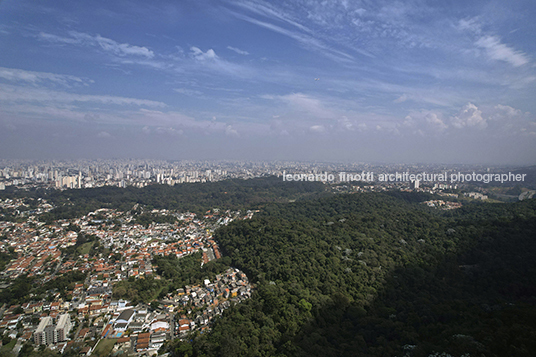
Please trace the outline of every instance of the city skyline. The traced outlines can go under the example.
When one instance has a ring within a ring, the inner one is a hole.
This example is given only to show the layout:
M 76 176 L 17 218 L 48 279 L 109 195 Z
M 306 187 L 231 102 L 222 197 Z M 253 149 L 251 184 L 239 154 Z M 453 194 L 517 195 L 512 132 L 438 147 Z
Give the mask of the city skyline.
M 0 51 L 0 158 L 17 159 L 126 158 L 216 160 L 312 160 L 338 162 L 465 163 L 528 165 L 535 163 L 536 137 L 536 72 L 534 43 L 536 6 L 529 1 L 481 1 L 431 5 L 422 1 L 399 2 L 291 1 L 276 5 L 261 1 L 161 1 L 150 5 L 143 2 L 53 2 L 5 1 L 0 4 L 0 47 L 7 50 Z

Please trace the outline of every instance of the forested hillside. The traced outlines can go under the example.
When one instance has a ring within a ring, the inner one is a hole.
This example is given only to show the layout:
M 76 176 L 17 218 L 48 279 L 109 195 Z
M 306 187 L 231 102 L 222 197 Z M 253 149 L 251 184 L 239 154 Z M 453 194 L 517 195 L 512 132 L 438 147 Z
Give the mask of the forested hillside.
M 434 211 L 417 202 L 426 198 L 411 194 L 370 193 L 349 195 L 285 204 L 269 204 L 253 220 L 236 222 L 217 231 L 216 237 L 233 265 L 245 271 L 258 286 L 253 298 L 229 310 L 216 323 L 211 334 L 194 336 L 191 341 L 171 343 L 167 348 L 175 355 L 266 356 L 270 355 L 307 356 L 424 356 L 444 352 L 454 356 L 533 356 L 536 352 L 536 200 L 511 204 L 476 204 L 457 211 Z
M 250 208 L 270 202 L 287 202 L 292 199 L 297 199 L 309 196 L 317 196 L 325 193 L 325 186 L 319 182 L 285 182 L 276 177 L 267 177 L 247 180 L 236 179 L 216 182 L 198 183 L 186 183 L 173 186 L 163 185 L 152 185 L 142 188 L 129 187 L 123 188 L 107 186 L 98 188 L 87 189 L 55 190 L 42 190 L 26 191 L 8 190 L 0 193 L 0 198 L 29 197 L 46 199 L 57 207 L 50 212 L 40 216 L 42 220 L 68 219 L 80 216 L 100 208 L 113 208 L 125 211 L 130 210 L 137 202 L 149 209 L 171 209 L 183 211 L 202 212 L 217 207 L 228 209 L 237 209 Z

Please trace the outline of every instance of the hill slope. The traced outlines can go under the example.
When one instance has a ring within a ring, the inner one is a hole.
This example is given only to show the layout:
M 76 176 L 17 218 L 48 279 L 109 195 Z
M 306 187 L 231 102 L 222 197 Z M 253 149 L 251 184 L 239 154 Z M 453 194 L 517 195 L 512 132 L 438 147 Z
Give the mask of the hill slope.
M 262 214 L 249 221 L 236 222 L 218 231 L 217 238 L 233 265 L 245 271 L 258 287 L 254 297 L 227 312 L 216 323 L 211 334 L 193 337 L 192 342 L 176 342 L 168 347 L 176 355 L 203 355 L 374 356 L 427 356 L 435 352 L 460 356 L 464 354 L 492 356 L 531 356 L 536 352 L 536 310 L 535 306 L 536 262 L 533 257 L 536 252 L 536 200 L 498 205 L 477 205 L 458 212 L 433 211 L 416 202 L 415 195 L 371 194 L 341 196 L 295 203 L 267 205 Z

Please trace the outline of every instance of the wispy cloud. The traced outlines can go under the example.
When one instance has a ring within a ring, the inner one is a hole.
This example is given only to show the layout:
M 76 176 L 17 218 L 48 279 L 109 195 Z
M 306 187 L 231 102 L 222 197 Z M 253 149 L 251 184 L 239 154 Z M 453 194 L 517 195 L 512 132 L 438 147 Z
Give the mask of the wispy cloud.
M 388 41 L 390 46 L 405 47 L 429 47 L 432 41 L 426 38 L 425 33 L 417 30 L 416 22 L 408 20 L 419 16 L 421 12 L 426 12 L 422 3 L 418 6 L 401 2 L 389 3 L 385 4 L 381 1 L 368 3 L 347 1 L 288 1 L 278 10 L 264 1 L 256 1 L 254 6 L 241 6 L 256 15 L 261 15 L 276 23 L 282 24 L 282 21 L 295 26 L 292 30 L 309 35 L 328 44 L 332 48 L 343 48 L 345 52 L 355 52 L 371 58 L 376 58 L 375 52 L 378 48 L 375 44 L 380 37 L 384 43 Z M 285 12 L 285 17 L 281 18 L 276 15 Z
M 477 16 L 478 17 L 467 18 L 459 20 L 456 28 L 460 31 L 464 31 L 474 35 L 476 47 L 484 50 L 488 57 L 494 60 L 503 61 L 508 63 L 515 67 L 520 67 L 530 62 L 529 57 L 521 51 L 516 50 L 509 46 L 501 42 L 500 37 L 492 34 L 487 34 L 483 31 L 483 27 L 481 18 Z
M 39 40 L 53 43 L 66 44 L 80 44 L 79 40 L 74 38 L 64 37 L 52 34 L 41 32 L 36 36 Z
M 110 135 L 109 133 L 105 131 L 102 131 L 97 134 L 97 137 L 102 138 L 107 138 L 111 137 L 111 133 Z
M 41 88 L 32 88 L 8 85 L 0 85 L 0 101 L 11 102 L 26 102 L 61 103 L 90 102 L 103 104 L 126 105 L 130 105 L 152 107 L 165 107 L 166 105 L 162 102 L 124 97 L 103 95 L 91 95 L 70 93 Z
M 230 46 L 227 46 L 227 50 L 228 49 L 242 55 L 249 55 L 249 52 L 248 52 L 244 50 L 242 50 L 238 48 Z
M 261 16 L 289 24 L 297 28 L 302 31 L 309 33 L 313 33 L 311 30 L 294 19 L 288 14 L 267 3 L 255 2 L 234 1 L 233 4 Z
M 480 34 L 482 30 L 480 22 L 480 19 L 477 17 L 474 17 L 470 18 L 465 18 L 458 21 L 458 23 L 457 28 L 462 31 L 468 31 L 472 32 L 476 34 Z
M 73 84 L 82 84 L 86 85 L 94 81 L 90 80 L 85 80 L 75 76 L 42 72 L 29 71 L 25 70 L 1 67 L 0 68 L 0 78 L 13 82 L 18 82 L 16 83 L 24 82 L 34 84 L 49 82 L 65 86 L 69 86 Z
M 165 112 L 157 110 L 141 109 L 138 111 L 131 114 L 131 118 L 139 125 L 144 125 L 143 131 L 149 133 L 153 128 L 157 133 L 159 128 L 166 128 L 166 132 L 169 133 L 173 131 L 182 133 L 187 130 L 194 131 L 200 131 L 208 134 L 212 133 L 216 133 L 228 135 L 238 135 L 238 132 L 229 124 L 212 120 L 199 120 L 175 111 Z
M 185 64 L 186 66 L 190 66 L 198 71 L 209 70 L 207 71 L 214 72 L 237 78 L 249 78 L 256 77 L 257 72 L 254 68 L 244 65 L 228 61 L 218 56 L 213 49 L 209 49 L 204 52 L 199 47 L 192 46 L 190 49 L 189 57 L 195 61 L 193 63 Z
M 495 36 L 484 36 L 476 41 L 476 46 L 485 49 L 487 54 L 490 58 L 495 60 L 504 61 L 516 67 L 518 67 L 527 64 L 529 61 L 528 57 L 521 51 L 517 51 L 506 45 L 501 42 L 499 37 Z
M 11 33 L 8 29 L 9 27 L 4 24 L 0 24 L 0 35 L 10 35 Z
M 325 127 L 322 125 L 314 125 L 309 128 L 311 132 L 317 133 L 321 133 L 325 131 Z
M 118 56 L 138 56 L 148 58 L 154 58 L 154 52 L 145 47 L 141 46 L 132 45 L 125 43 L 120 43 L 114 40 L 102 36 L 98 34 L 94 35 L 73 31 L 69 32 L 70 37 L 64 37 L 42 32 L 37 36 L 41 40 L 55 43 L 66 44 L 79 45 L 91 47 L 98 47 L 108 53 Z
M 190 96 L 202 96 L 203 94 L 201 91 L 184 88 L 174 88 L 173 90 L 178 93 Z
M 310 35 L 287 29 L 277 25 L 267 22 L 258 20 L 249 16 L 232 11 L 229 11 L 236 17 L 245 21 L 270 30 L 291 38 L 297 41 L 306 49 L 318 52 L 336 61 L 349 63 L 353 62 L 354 58 L 352 55 L 333 48 L 327 45 L 322 41 Z M 374 56 L 366 52 L 362 52 L 370 57 L 374 57 Z
M 334 118 L 338 116 L 332 110 L 328 109 L 325 105 L 320 99 L 301 93 L 287 94 L 289 95 L 279 96 L 278 98 L 289 105 L 293 109 L 299 111 L 303 111 L 307 113 L 312 116 L 322 118 Z

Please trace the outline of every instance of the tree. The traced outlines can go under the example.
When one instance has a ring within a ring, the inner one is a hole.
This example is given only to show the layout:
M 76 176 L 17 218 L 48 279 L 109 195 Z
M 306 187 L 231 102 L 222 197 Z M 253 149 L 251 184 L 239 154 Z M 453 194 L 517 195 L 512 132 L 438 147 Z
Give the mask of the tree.
M 160 305 L 158 301 L 154 300 L 150 303 L 151 310 L 152 309 L 154 311 L 158 309 Z

